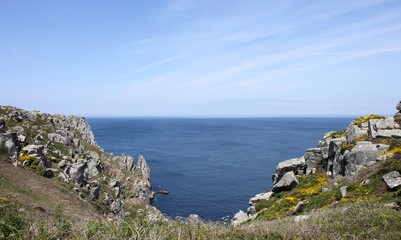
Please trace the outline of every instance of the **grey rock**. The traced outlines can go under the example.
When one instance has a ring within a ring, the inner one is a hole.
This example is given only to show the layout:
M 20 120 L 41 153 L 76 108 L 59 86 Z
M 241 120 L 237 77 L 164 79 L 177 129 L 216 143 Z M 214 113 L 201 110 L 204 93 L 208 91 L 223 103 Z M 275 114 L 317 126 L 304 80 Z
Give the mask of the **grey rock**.
M 278 192 L 282 191 L 289 190 L 293 189 L 295 186 L 299 184 L 299 183 L 293 172 L 291 171 L 292 172 L 287 172 L 273 187 L 272 191 L 274 192 Z
M 234 226 L 238 226 L 243 223 L 249 220 L 250 218 L 247 213 L 246 213 L 241 210 L 235 214 L 232 220 L 232 223 L 230 223 Z
M 400 111 L 401 111 L 401 101 L 396 105 L 396 109 Z
M 24 153 L 30 155 L 34 155 L 43 156 L 44 145 L 43 147 L 43 145 L 28 145 L 24 147 L 23 146 L 22 150 Z
M 100 185 L 98 184 L 95 186 L 90 188 L 90 199 L 98 199 L 100 194 Z
M 247 214 L 250 215 L 255 215 L 257 212 L 256 208 L 254 207 L 256 206 L 250 206 L 247 210 Z
M 323 156 L 320 148 L 309 148 L 311 149 L 307 149 L 305 154 L 304 156 L 306 163 L 307 168 L 306 169 L 307 174 L 313 173 L 316 171 L 317 163 L 321 162 L 323 160 Z
M 49 133 L 47 137 L 48 137 L 49 141 L 57 142 L 61 143 L 66 144 L 68 143 L 67 139 L 63 136 L 59 134 L 55 133 Z
M 342 186 L 341 188 L 340 186 L 340 191 L 342 198 L 346 197 L 347 193 L 347 186 Z
M 249 200 L 249 205 L 253 205 L 262 200 L 264 200 L 268 201 L 273 195 L 274 194 L 273 191 L 270 191 L 268 192 L 257 194 Z
M 66 183 L 69 183 L 70 179 L 68 175 L 63 172 L 60 172 L 59 174 L 59 178 Z
M 291 171 L 295 173 L 293 174 L 298 174 L 301 172 L 303 172 L 306 166 L 305 158 L 303 157 L 299 158 L 295 158 L 280 162 L 276 167 L 276 175 L 273 175 L 273 183 L 275 183 L 279 181 L 286 173 Z
M 0 133 L 6 132 L 5 131 L 6 127 L 5 120 L 4 118 L 0 118 Z
M 330 158 L 334 157 L 337 151 L 338 150 L 340 149 L 342 144 L 346 142 L 346 138 L 344 137 L 345 138 L 340 138 L 332 139 L 329 144 L 328 157 Z
M 374 144 L 370 142 L 364 141 L 362 142 L 357 142 L 356 146 L 352 149 L 347 158 L 347 164 L 345 167 L 345 175 L 349 175 L 353 174 L 358 171 L 361 167 L 366 165 L 370 162 L 372 161 L 376 161 L 376 158 L 380 156 L 384 151 L 388 150 L 389 146 L 388 145 L 380 144 Z
M 86 163 L 82 162 L 72 163 L 70 170 L 69 171 L 69 175 L 72 180 L 76 183 L 81 186 L 84 186 L 87 179 L 87 177 L 85 173 L 85 170 L 87 166 Z
M 121 199 L 116 199 L 111 203 L 110 207 L 111 211 L 119 217 L 123 217 L 124 215 L 124 204 Z
M 383 176 L 383 179 L 387 185 L 390 190 L 392 190 L 397 189 L 400 185 L 401 187 L 401 176 L 399 172 L 398 171 L 394 171 L 389 173 L 388 173 Z
M 364 138 L 368 137 L 368 129 L 364 129 L 360 128 L 354 124 L 354 122 L 355 121 L 351 122 L 346 131 L 347 139 L 348 142 L 352 142 L 356 139 L 359 138 Z
M 64 169 L 67 165 L 67 161 L 66 160 L 62 160 L 58 163 L 58 167 L 62 169 Z
M 99 160 L 95 160 L 91 159 L 87 162 L 88 168 L 88 173 L 90 177 L 93 177 L 98 175 L 102 170 L 102 164 Z
M 293 215 L 294 214 L 298 213 L 302 211 L 304 206 L 305 206 L 305 202 L 303 201 L 301 201 L 297 203 L 293 211 Z
M 394 138 L 401 138 L 401 129 L 394 129 L 392 130 L 377 130 L 375 134 L 375 137 L 389 138 L 393 137 Z
M 10 132 L 8 131 L 4 133 L 0 133 L 0 147 L 3 147 L 5 151 L 6 150 L 8 154 L 13 154 L 19 151 L 20 147 L 21 147 L 16 133 Z

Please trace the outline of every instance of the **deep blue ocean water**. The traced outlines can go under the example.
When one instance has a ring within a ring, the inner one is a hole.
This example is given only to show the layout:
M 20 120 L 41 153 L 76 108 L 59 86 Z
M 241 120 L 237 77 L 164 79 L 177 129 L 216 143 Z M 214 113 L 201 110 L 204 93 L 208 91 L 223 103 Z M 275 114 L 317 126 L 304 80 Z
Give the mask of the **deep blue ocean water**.
M 153 203 L 157 208 L 170 217 L 181 216 L 185 217 L 192 213 L 197 214 L 203 218 L 213 220 L 220 220 L 225 216 L 233 216 L 239 209 L 246 210 L 249 198 L 272 187 L 271 177 L 275 170 L 277 163 L 284 160 L 302 156 L 307 148 L 315 147 L 326 132 L 345 129 L 352 118 L 347 118 L 87 118 L 90 124 L 99 145 L 109 152 L 119 155 L 123 153 L 133 155 L 136 159 L 139 154 L 144 155 L 151 170 L 151 181 L 154 191 L 163 190 L 170 191 L 168 196 L 157 196 Z

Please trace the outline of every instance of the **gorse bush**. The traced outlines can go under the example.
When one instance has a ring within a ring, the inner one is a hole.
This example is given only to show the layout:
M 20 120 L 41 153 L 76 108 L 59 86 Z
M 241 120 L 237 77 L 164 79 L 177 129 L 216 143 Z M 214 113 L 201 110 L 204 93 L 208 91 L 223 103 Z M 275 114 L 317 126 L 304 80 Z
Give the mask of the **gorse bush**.
M 362 125 L 362 123 L 366 122 L 372 119 L 383 119 L 386 117 L 374 114 L 372 114 L 370 115 L 358 118 L 354 120 L 354 124 L 358 126 L 359 127 L 363 126 Z

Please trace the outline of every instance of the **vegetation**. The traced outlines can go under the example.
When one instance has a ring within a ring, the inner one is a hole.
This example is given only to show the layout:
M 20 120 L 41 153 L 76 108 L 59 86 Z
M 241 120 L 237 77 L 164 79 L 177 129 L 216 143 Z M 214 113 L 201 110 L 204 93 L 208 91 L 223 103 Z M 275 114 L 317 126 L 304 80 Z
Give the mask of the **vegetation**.
M 341 149 L 341 153 L 343 153 L 348 150 L 349 151 L 351 151 L 354 147 L 356 145 L 349 143 L 343 143 L 340 148 Z
M 362 125 L 362 123 L 366 122 L 372 119 L 382 119 L 386 118 L 384 116 L 380 116 L 375 114 L 372 114 L 370 115 L 358 118 L 354 120 L 354 124 L 358 126 L 359 127 L 363 126 Z
M 341 130 L 339 131 L 335 131 L 331 132 L 328 136 L 328 138 L 337 138 L 346 137 L 346 133 L 345 130 Z

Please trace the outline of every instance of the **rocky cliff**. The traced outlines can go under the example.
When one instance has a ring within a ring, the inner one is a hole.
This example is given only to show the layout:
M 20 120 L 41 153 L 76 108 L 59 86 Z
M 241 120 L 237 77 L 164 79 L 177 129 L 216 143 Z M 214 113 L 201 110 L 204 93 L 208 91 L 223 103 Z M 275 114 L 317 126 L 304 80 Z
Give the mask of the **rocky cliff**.
M 136 164 L 132 156 L 114 156 L 104 151 L 96 142 L 92 131 L 87 121 L 81 117 L 42 113 L 37 111 L 29 111 L 7 106 L 0 106 L 0 153 L 9 157 L 9 161 L 16 167 L 29 169 L 44 177 L 58 180 L 70 185 L 72 189 L 81 200 L 91 202 L 105 210 L 105 214 L 109 213 L 121 217 L 124 213 L 124 205 L 131 205 L 150 202 L 155 194 L 151 191 L 150 176 L 150 170 L 143 156 L 139 156 Z
M 398 200 L 401 204 L 401 199 L 386 198 L 393 190 L 398 190 L 401 185 L 401 179 L 400 175 L 401 167 L 399 160 L 401 156 L 401 100 L 396 107 L 398 111 L 394 117 L 379 116 L 374 114 L 356 119 L 350 123 L 347 130 L 328 132 L 319 142 L 317 147 L 308 149 L 303 156 L 283 161 L 278 164 L 272 177 L 273 187 L 268 191 L 255 195 L 249 202 L 250 206 L 246 212 L 240 211 L 234 217 L 232 223 L 237 226 L 243 222 L 259 218 L 272 219 L 295 214 L 308 213 L 304 209 L 311 209 L 315 207 L 332 206 L 348 201 L 374 198 L 379 201 Z M 362 182 L 355 183 L 356 179 Z M 315 201 L 321 201 L 318 205 Z M 387 189 L 381 192 L 380 189 Z

